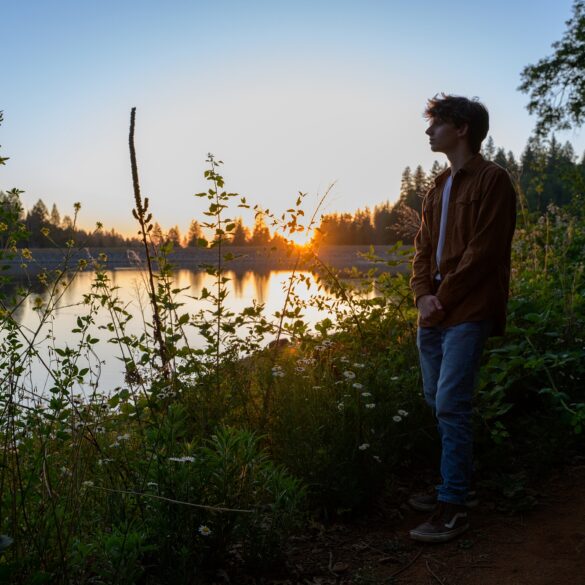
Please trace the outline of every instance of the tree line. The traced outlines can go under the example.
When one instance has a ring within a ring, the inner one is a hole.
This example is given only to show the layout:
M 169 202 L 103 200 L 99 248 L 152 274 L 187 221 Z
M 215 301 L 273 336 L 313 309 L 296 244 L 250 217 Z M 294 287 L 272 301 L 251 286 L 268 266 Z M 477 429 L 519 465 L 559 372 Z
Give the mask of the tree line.
M 112 229 L 106 230 L 99 223 L 95 231 L 82 230 L 75 225 L 75 216 L 61 215 L 56 204 L 52 204 L 51 212 L 41 198 L 27 211 L 20 200 L 21 191 L 14 189 L 9 191 L 0 191 L 0 207 L 3 217 L 12 217 L 11 225 L 19 224 L 23 231 L 23 236 L 18 243 L 19 247 L 45 248 L 50 247 L 65 247 L 74 241 L 76 246 L 99 247 L 141 247 L 143 242 L 136 237 L 126 237 Z M 286 245 L 286 239 L 278 233 L 272 233 L 263 215 L 258 213 L 251 229 L 244 225 L 242 218 L 234 220 L 234 227 L 226 236 L 226 244 L 239 246 L 252 245 Z M 160 245 L 171 242 L 174 248 L 183 248 L 205 246 L 209 243 L 201 224 L 196 220 L 192 220 L 186 235 L 182 237 L 178 224 L 165 231 L 158 222 L 155 222 L 149 236 L 153 244 Z M 6 247 L 11 234 L 0 223 L 0 246 Z
M 577 196 L 585 191 L 585 153 L 579 160 L 570 142 L 562 144 L 553 136 L 547 141 L 536 135 L 530 138 L 521 156 L 517 158 L 512 151 L 496 146 L 492 137 L 487 139 L 482 149 L 482 156 L 507 169 L 518 187 L 528 211 L 543 213 L 550 205 L 564 206 L 576 200 Z M 387 201 L 371 210 L 367 207 L 352 213 L 334 213 L 323 216 L 314 240 L 319 243 L 334 245 L 392 244 L 400 240 L 411 244 L 418 228 L 423 198 L 438 174 L 448 168 L 446 163 L 442 165 L 435 161 L 429 171 L 425 172 L 420 164 L 414 171 L 407 166 L 402 174 L 399 198 L 393 206 Z
M 56 204 L 52 204 L 51 212 L 41 198 L 27 212 L 20 199 L 21 191 L 14 189 L 6 192 L 0 191 L 0 205 L 3 217 L 12 217 L 15 225 L 21 225 L 23 232 L 23 236 L 18 243 L 19 247 L 45 248 L 50 247 L 65 247 L 71 244 L 98 247 L 138 246 L 141 242 L 136 238 L 127 238 L 112 229 L 108 230 L 99 224 L 95 230 L 91 232 L 78 227 L 75 222 L 76 213 L 79 209 L 79 204 L 75 204 L 75 214 L 73 218 L 69 215 L 62 216 Z M 0 243 L 2 247 L 6 246 L 11 235 L 0 224 Z
M 351 213 L 335 213 L 323 215 L 312 239 L 314 244 L 338 245 L 379 245 L 392 244 L 398 241 L 412 242 L 419 225 L 422 201 L 437 175 L 447 169 L 447 163 L 441 164 L 437 160 L 426 173 L 420 164 L 413 170 L 407 166 L 402 174 L 398 200 L 393 204 L 387 201 L 371 209 L 367 207 Z M 512 151 L 496 146 L 490 136 L 482 147 L 482 155 L 508 170 L 519 188 L 529 211 L 544 212 L 550 204 L 564 207 L 585 191 L 585 154 L 579 160 L 570 142 L 562 144 L 553 136 L 547 141 L 535 135 L 530 138 L 521 156 L 517 158 Z M 78 228 L 70 215 L 61 216 L 56 204 L 49 209 L 41 198 L 26 212 L 20 199 L 21 191 L 13 190 L 8 192 L 0 192 L 0 207 L 19 219 L 27 233 L 20 245 L 27 247 L 63 247 L 73 240 L 78 245 L 97 247 L 139 246 L 140 242 L 137 237 L 127 238 L 113 229 L 107 230 L 101 227 L 91 232 Z M 285 245 L 285 238 L 269 228 L 262 214 L 257 214 L 253 227 L 247 227 L 241 218 L 236 219 L 225 244 L 239 246 Z M 185 248 L 208 245 L 202 224 L 193 219 L 184 237 L 176 225 L 165 232 L 157 222 L 150 234 L 153 244 L 172 243 L 175 248 Z M 0 245 L 5 246 L 10 235 L 0 227 Z

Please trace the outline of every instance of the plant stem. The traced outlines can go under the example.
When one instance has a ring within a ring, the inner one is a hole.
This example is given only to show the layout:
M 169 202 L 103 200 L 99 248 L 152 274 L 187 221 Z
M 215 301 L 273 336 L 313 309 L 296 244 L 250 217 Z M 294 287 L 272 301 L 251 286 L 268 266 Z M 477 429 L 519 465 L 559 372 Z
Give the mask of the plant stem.
M 133 187 L 136 206 L 134 215 L 139 222 L 141 230 L 140 231 L 145 251 L 148 271 L 150 289 L 149 294 L 153 311 L 153 330 L 155 339 L 159 346 L 160 357 L 162 364 L 162 371 L 167 378 L 169 374 L 169 362 L 165 344 L 162 335 L 162 325 L 160 317 L 159 308 L 156 296 L 153 271 L 150 250 L 147 239 L 147 221 L 145 217 L 146 207 L 143 203 L 140 191 L 137 163 L 134 142 L 135 119 L 136 109 L 134 106 L 131 111 L 131 117 L 129 138 L 129 142 Z

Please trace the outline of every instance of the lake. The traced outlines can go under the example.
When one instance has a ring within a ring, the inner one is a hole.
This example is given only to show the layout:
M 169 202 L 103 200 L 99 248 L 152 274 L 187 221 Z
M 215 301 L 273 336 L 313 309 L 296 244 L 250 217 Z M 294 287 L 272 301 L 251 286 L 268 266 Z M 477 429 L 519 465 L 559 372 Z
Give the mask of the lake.
M 88 307 L 83 302 L 84 296 L 91 292 L 95 277 L 94 272 L 80 272 L 72 279 L 65 279 L 67 286 L 60 287 L 52 318 L 41 324 L 42 310 L 35 309 L 41 301 L 45 306 L 50 300 L 48 291 L 30 294 L 12 315 L 21 326 L 23 340 L 26 345 L 33 344 L 39 356 L 30 362 L 26 386 L 38 395 L 46 395 L 53 384 L 48 369 L 55 368 L 56 364 L 51 345 L 63 349 L 66 345 L 72 348 L 79 346 L 80 335 L 71 331 L 77 327 L 77 318 L 88 314 Z M 226 271 L 228 295 L 225 306 L 237 314 L 254 302 L 264 304 L 266 317 L 276 322 L 275 313 L 282 310 L 292 270 L 272 270 Z M 108 392 L 124 383 L 124 370 L 118 345 L 106 341 L 113 335 L 98 328 L 111 322 L 112 318 L 106 309 L 102 307 L 96 316 L 90 330 L 92 336 L 100 340 L 79 364 L 80 369 L 88 359 L 96 373 L 91 375 L 87 386 L 79 391 L 95 387 L 101 392 Z M 128 333 L 140 334 L 152 319 L 146 284 L 147 272 L 135 269 L 121 269 L 106 272 L 110 288 L 133 317 L 127 329 Z M 173 282 L 176 288 L 186 289 L 177 295 L 177 301 L 184 303 L 178 313 L 196 313 L 202 306 L 202 302 L 191 298 L 199 296 L 204 288 L 213 289 L 215 280 L 213 276 L 197 270 L 179 269 L 174 274 Z M 296 295 L 304 301 L 317 291 L 317 278 L 312 272 L 295 272 L 305 280 L 295 284 Z M 312 326 L 329 315 L 311 306 L 303 310 L 304 320 Z M 189 328 L 188 340 L 191 347 L 202 347 L 202 340 L 193 328 Z

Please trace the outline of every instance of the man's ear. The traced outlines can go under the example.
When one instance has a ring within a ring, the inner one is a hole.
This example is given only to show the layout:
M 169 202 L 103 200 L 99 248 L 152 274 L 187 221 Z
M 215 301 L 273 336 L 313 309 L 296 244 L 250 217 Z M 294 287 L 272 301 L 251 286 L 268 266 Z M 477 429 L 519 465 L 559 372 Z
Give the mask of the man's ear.
M 460 127 L 456 128 L 457 133 L 458 137 L 466 137 L 466 136 L 468 132 L 469 126 L 467 123 L 463 123 Z

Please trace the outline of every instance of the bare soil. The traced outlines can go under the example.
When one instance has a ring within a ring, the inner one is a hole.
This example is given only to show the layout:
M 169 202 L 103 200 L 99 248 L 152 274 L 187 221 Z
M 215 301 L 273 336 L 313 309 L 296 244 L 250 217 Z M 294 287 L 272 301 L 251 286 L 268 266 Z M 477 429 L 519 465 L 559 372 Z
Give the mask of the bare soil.
M 231 578 L 223 571 L 218 583 L 250 583 L 266 585 L 380 585 L 385 584 L 410 585 L 585 585 L 585 465 L 579 464 L 557 472 L 533 491 L 539 503 L 528 512 L 512 514 L 499 511 L 497 502 L 483 500 L 472 514 L 472 528 L 454 541 L 439 545 L 422 544 L 411 541 L 408 535 L 410 529 L 426 519 L 425 515 L 410 510 L 406 505 L 395 502 L 379 502 L 376 513 L 357 522 L 330 526 L 312 525 L 307 532 L 292 539 L 287 554 L 287 566 L 277 569 L 272 577 Z

